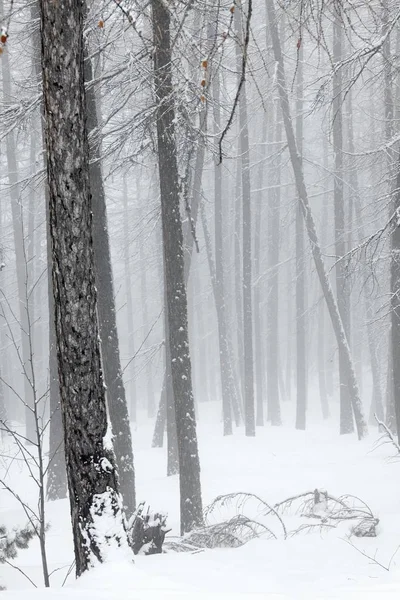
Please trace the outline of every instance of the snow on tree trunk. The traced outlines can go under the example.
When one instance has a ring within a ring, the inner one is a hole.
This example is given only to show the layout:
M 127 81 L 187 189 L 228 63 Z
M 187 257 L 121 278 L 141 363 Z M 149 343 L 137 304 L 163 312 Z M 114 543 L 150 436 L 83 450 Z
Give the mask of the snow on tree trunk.
M 167 342 L 170 349 L 171 376 L 174 399 L 180 473 L 180 501 L 181 533 L 187 532 L 202 523 L 202 507 L 199 460 L 191 376 L 191 366 L 189 350 L 187 315 L 187 301 L 184 272 L 183 237 L 180 210 L 180 193 L 174 125 L 175 117 L 171 64 L 172 54 L 170 34 L 170 14 L 162 0 L 152 0 L 153 19 L 155 88 L 157 104 L 157 132 L 164 261 L 168 325 L 169 329 Z
M 326 271 L 317 234 L 314 220 L 310 207 L 304 177 L 301 158 L 298 153 L 290 111 L 289 100 L 286 85 L 284 62 L 278 32 L 275 9 L 274 0 L 267 0 L 267 11 L 274 55 L 277 65 L 277 80 L 286 135 L 299 200 L 305 221 L 306 229 L 309 239 L 318 276 L 325 299 L 338 345 L 344 357 L 344 366 L 359 439 L 363 438 L 367 433 L 367 425 L 364 417 L 362 403 L 360 398 L 357 380 L 355 374 L 350 351 L 343 325 L 335 298 Z
M 89 179 L 89 149 L 86 125 L 86 108 L 84 82 L 83 6 L 80 0 L 64 0 L 63 4 L 50 0 L 40 0 L 42 41 L 42 62 L 48 178 L 50 205 L 50 230 L 52 246 L 52 271 L 59 380 L 71 514 L 77 575 L 111 556 L 115 551 L 128 548 L 123 522 L 122 500 L 118 490 L 117 475 L 111 443 L 107 439 L 107 417 L 105 395 L 101 366 L 93 256 L 91 198 Z

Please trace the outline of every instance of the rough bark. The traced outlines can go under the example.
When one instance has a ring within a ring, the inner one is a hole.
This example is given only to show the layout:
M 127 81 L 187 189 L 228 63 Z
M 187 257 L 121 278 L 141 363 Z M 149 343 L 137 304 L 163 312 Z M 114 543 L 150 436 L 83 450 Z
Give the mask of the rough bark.
M 277 102 L 275 116 L 275 122 L 270 125 L 273 129 L 272 137 L 275 143 L 276 154 L 270 168 L 271 182 L 271 187 L 268 194 L 268 282 L 267 305 L 267 332 L 268 330 L 266 360 L 267 372 L 267 392 L 268 414 L 271 425 L 278 426 L 282 425 L 281 418 L 279 384 L 279 266 L 280 226 L 280 201 L 281 155 L 279 144 L 282 137 L 282 123 L 279 106 Z
M 83 26 L 84 8 L 80 0 L 64 0 L 63 4 L 50 0 L 40 0 L 42 43 L 42 63 L 48 182 L 49 186 L 50 228 L 52 255 L 52 270 L 58 367 L 70 504 L 77 576 L 105 559 L 111 548 L 128 547 L 123 524 L 122 499 L 118 491 L 117 475 L 114 456 L 110 442 L 106 440 L 107 422 L 105 391 L 102 377 L 92 239 L 92 212 L 89 176 L 89 148 L 86 124 L 86 104 L 84 84 L 84 53 Z M 101 524 L 108 520 L 108 532 Z
M 267 0 L 267 11 L 274 55 L 277 63 L 277 79 L 284 123 L 290 157 L 294 174 L 297 191 L 303 214 L 307 233 L 310 243 L 317 272 L 330 316 L 338 345 L 345 359 L 344 364 L 350 394 L 351 402 L 356 422 L 358 437 L 363 438 L 367 433 L 367 425 L 364 418 L 363 409 L 349 347 L 338 308 L 326 271 L 317 234 L 314 220 L 310 207 L 304 177 L 301 158 L 298 153 L 290 111 L 289 100 L 286 85 L 284 62 L 277 27 L 274 0 Z
M 162 0 L 152 0 L 154 48 L 154 73 L 157 108 L 157 135 L 164 259 L 167 314 L 169 328 L 167 341 L 170 351 L 171 376 L 174 399 L 180 473 L 180 502 L 181 532 L 185 533 L 202 523 L 202 507 L 199 460 L 191 376 L 191 368 L 188 338 L 187 309 L 187 301 L 184 272 L 183 237 L 179 198 L 180 194 L 178 175 L 177 154 L 174 125 L 175 121 L 175 113 L 172 78 L 172 54 L 170 34 L 170 14 Z
M 48 272 L 47 281 L 47 297 L 49 320 L 48 342 L 49 346 L 49 398 L 50 402 L 49 415 L 50 420 L 49 431 L 49 461 L 47 469 L 47 477 L 46 490 L 48 500 L 64 499 L 67 495 L 67 479 L 65 459 L 63 425 L 61 415 L 56 342 L 53 287 L 51 274 L 52 264 L 49 205 L 49 190 L 46 180 L 45 185 L 46 241 L 46 258 Z M 41 45 L 39 25 L 40 15 L 39 2 L 35 2 L 31 8 L 31 18 L 33 23 L 37 24 L 34 29 L 33 34 L 34 60 L 34 70 L 38 89 L 41 84 L 42 77 L 40 59 Z M 47 160 L 43 126 L 43 118 L 41 131 L 42 137 L 43 161 L 46 169 Z M 41 115 L 44 116 L 44 107 L 42 102 L 41 107 Z

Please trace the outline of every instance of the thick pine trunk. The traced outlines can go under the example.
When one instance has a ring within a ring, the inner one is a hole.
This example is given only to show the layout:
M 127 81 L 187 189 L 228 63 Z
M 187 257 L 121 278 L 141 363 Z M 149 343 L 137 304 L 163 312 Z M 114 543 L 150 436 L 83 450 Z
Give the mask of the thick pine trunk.
M 49 432 L 49 461 L 47 469 L 47 500 L 55 500 L 65 498 L 67 494 L 67 481 L 65 459 L 63 426 L 60 403 L 60 391 L 59 387 L 54 309 L 53 285 L 51 276 L 52 262 L 49 205 L 49 189 L 46 181 L 44 190 L 45 200 L 46 228 L 46 243 L 47 281 L 47 300 L 49 319 L 48 343 L 49 347 L 49 361 L 48 365 L 49 377 L 49 415 L 50 419 Z M 31 21 L 37 25 L 34 30 L 33 35 L 34 61 L 34 70 L 38 89 L 41 85 L 42 77 L 40 60 L 41 42 L 39 26 L 40 14 L 40 8 L 38 0 L 31 6 Z M 41 139 L 44 167 L 47 168 L 47 159 L 42 118 Z M 41 116 L 44 117 L 44 106 L 41 102 Z
M 180 196 L 174 123 L 175 117 L 171 64 L 172 54 L 170 34 L 170 14 L 162 0 L 152 0 L 154 48 L 154 74 L 157 105 L 157 133 L 163 243 L 168 330 L 167 344 L 170 350 L 171 377 L 173 390 L 180 473 L 180 502 L 181 532 L 186 533 L 203 522 L 200 476 L 200 470 L 191 376 L 191 368 L 188 337 L 187 308 L 187 301 L 184 272 L 183 236 L 180 212 Z
M 57 346 L 57 355 L 71 514 L 77 576 L 105 559 L 111 548 L 127 547 L 126 536 L 123 525 L 122 500 L 118 488 L 114 454 L 107 436 L 107 416 L 105 394 L 101 365 L 92 238 L 92 212 L 89 176 L 89 149 L 86 125 L 86 105 L 84 83 L 83 5 L 79 0 L 65 0 L 62 4 L 47 0 L 40 0 L 42 41 L 42 63 L 47 161 L 50 207 L 50 228 L 52 251 L 52 270 Z M 104 530 L 104 519 L 109 527 Z
M 338 308 L 326 271 L 316 231 L 315 223 L 310 208 L 304 177 L 301 158 L 298 153 L 291 116 L 285 76 L 284 62 L 277 27 L 274 0 L 267 0 L 267 6 L 268 20 L 271 36 L 274 55 L 277 63 L 277 80 L 285 129 L 290 157 L 294 174 L 297 191 L 305 222 L 306 229 L 309 239 L 318 276 L 331 319 L 338 346 L 345 360 L 343 361 L 359 439 L 363 438 L 367 433 L 367 425 L 364 418 L 363 409 L 349 347 Z

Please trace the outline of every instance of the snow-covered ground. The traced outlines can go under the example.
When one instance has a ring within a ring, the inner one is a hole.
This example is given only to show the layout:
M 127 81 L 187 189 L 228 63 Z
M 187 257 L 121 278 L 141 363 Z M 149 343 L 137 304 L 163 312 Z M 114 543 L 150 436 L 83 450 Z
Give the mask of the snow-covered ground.
M 355 436 L 340 437 L 337 432 L 337 416 L 328 424 L 320 422 L 318 409 L 306 432 L 298 432 L 293 428 L 292 406 L 284 405 L 285 425 L 281 428 L 257 428 L 257 438 L 245 438 L 241 427 L 231 437 L 223 438 L 218 420 L 219 404 L 200 405 L 199 438 L 204 506 L 220 494 L 232 492 L 253 492 L 271 504 L 291 496 L 317 488 L 326 490 L 335 497 L 351 493 L 366 502 L 380 521 L 377 538 L 351 538 L 355 546 L 385 566 L 391 565 L 388 571 L 362 555 L 346 541 L 351 525 L 349 521 L 330 531 L 303 533 L 275 540 L 258 538 L 239 548 L 208 550 L 193 554 L 169 554 L 135 557 L 135 564 L 119 562 L 101 566 L 76 582 L 72 573 L 61 588 L 73 560 L 73 554 L 67 501 L 48 503 L 47 514 L 51 527 L 47 536 L 48 553 L 54 588 L 48 591 L 34 588 L 20 572 L 7 565 L 0 565 L 0 583 L 8 588 L 2 595 L 8 599 L 138 600 L 238 598 L 341 599 L 398 598 L 400 591 L 400 551 L 393 557 L 400 544 L 400 463 L 394 459 L 391 446 L 377 446 L 378 435 L 375 426 L 366 440 L 358 442 Z M 145 500 L 156 510 L 168 512 L 171 535 L 178 535 L 178 479 L 165 477 L 166 459 L 164 449 L 150 449 L 152 424 L 143 417 L 134 432 L 138 500 Z M 35 487 L 18 461 L 10 466 L 7 458 L 3 458 L 0 468 L 9 467 L 9 479 L 26 501 L 35 504 Z M 20 552 L 15 564 L 38 585 L 42 586 L 38 543 L 34 541 L 27 550 Z M 0 521 L 11 527 L 26 521 L 21 510 L 7 492 L 0 491 Z M 288 516 L 288 530 L 293 526 Z M 3 447 L 3 456 L 10 450 Z

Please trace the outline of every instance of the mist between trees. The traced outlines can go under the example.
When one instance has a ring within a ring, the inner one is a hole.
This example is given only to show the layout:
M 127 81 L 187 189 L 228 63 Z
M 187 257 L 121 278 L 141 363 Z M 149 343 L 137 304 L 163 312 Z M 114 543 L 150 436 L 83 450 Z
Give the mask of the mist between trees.
M 4 433 L 12 436 L 20 453 L 37 468 L 43 515 L 45 486 L 49 501 L 70 496 L 77 575 L 104 558 L 111 546 L 127 548 L 124 522 L 133 515 L 141 490 L 136 490 L 132 434 L 147 418 L 154 422 L 153 447 L 166 447 L 168 475 L 180 475 L 181 534 L 204 525 L 196 421 L 200 403 L 220 403 L 221 435 L 256 436 L 258 427 L 282 426 L 285 402 L 294 405 L 292 428 L 306 430 L 309 413 L 331 420 L 339 433 L 365 437 L 376 416 L 394 435 L 400 428 L 400 241 L 399 94 L 400 12 L 396 1 L 320 2 L 315 0 L 226 2 L 153 0 L 143 4 L 121 0 L 82 3 L 78 0 L 26 2 L 0 0 L 0 84 L 0 250 L 0 410 Z M 111 519 L 113 536 L 105 536 L 98 520 Z M 44 515 L 39 534 L 46 536 Z

